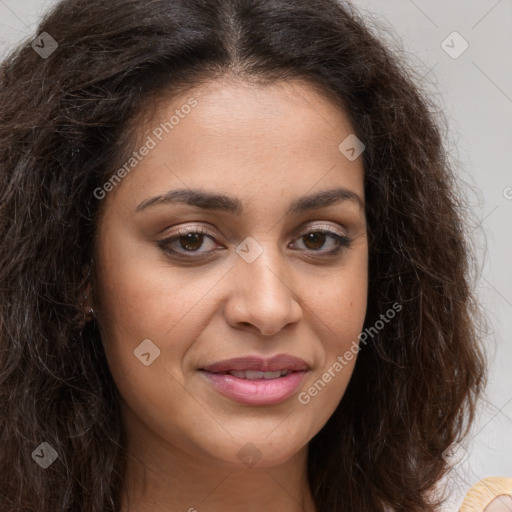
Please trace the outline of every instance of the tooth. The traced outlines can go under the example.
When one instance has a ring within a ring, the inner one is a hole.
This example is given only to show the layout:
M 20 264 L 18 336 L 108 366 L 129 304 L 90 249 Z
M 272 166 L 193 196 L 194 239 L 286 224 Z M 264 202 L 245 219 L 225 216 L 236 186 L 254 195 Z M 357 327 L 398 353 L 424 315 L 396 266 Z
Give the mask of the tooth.
M 238 378 L 243 379 L 255 380 L 264 379 L 268 380 L 275 379 L 288 375 L 290 372 L 289 370 L 273 371 L 265 371 L 267 372 L 259 371 L 253 371 L 249 370 L 245 371 L 238 371 L 232 370 L 227 373 Z
M 245 374 L 247 379 L 259 379 L 263 378 L 264 372 L 260 371 L 246 371 Z
M 275 379 L 280 377 L 282 372 L 280 371 L 269 372 L 271 371 L 267 372 L 263 372 L 263 378 L 266 379 Z

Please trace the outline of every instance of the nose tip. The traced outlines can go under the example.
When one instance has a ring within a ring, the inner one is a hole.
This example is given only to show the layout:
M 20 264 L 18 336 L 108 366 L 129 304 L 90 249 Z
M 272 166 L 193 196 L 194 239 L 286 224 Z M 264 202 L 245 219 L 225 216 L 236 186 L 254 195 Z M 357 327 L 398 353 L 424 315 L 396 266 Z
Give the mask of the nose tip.
M 299 322 L 302 317 L 302 310 L 295 292 L 292 280 L 282 265 L 278 265 L 279 260 L 272 259 L 261 255 L 250 264 L 245 261 L 240 261 L 235 273 L 233 290 L 227 305 L 225 313 L 228 323 L 234 327 L 256 328 L 262 336 L 272 336 L 288 325 Z

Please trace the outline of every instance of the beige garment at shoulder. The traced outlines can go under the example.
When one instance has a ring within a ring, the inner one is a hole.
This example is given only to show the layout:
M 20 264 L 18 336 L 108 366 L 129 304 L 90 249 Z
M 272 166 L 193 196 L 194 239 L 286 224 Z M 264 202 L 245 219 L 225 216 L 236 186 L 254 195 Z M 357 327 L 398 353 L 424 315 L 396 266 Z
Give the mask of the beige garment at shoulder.
M 488 505 L 498 496 L 512 496 L 512 478 L 496 477 L 489 477 L 480 481 L 472 487 L 467 493 L 459 510 L 459 512 L 483 512 Z M 505 510 L 509 507 L 503 509 Z

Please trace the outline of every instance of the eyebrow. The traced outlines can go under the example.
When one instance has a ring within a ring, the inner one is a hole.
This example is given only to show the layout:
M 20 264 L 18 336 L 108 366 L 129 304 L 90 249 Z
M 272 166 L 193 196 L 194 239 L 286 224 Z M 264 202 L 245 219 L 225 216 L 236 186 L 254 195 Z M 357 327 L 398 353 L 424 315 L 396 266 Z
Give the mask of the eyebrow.
M 136 212 L 141 211 L 155 205 L 168 204 L 185 204 L 205 210 L 226 212 L 239 217 L 243 211 L 243 207 L 240 200 L 230 195 L 206 192 L 198 189 L 180 189 L 169 191 L 168 193 L 143 200 L 136 208 Z M 285 215 L 293 215 L 320 208 L 330 206 L 337 203 L 347 201 L 357 204 L 360 208 L 364 208 L 364 202 L 357 193 L 343 187 L 333 189 L 319 192 L 301 197 L 292 201 Z

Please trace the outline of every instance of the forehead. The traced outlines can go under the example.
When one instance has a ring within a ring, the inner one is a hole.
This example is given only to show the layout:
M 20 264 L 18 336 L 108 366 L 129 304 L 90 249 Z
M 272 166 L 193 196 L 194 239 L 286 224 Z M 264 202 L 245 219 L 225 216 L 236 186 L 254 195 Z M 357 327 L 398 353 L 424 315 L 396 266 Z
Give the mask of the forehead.
M 122 180 L 107 197 L 107 202 L 118 201 L 132 205 L 143 196 L 162 193 L 164 189 L 181 188 L 204 188 L 234 193 L 239 196 L 268 195 L 271 191 L 277 192 L 280 197 L 307 192 L 319 184 L 319 188 L 342 185 L 363 196 L 363 172 L 362 157 L 352 162 L 340 152 L 339 145 L 354 132 L 346 114 L 326 96 L 321 94 L 309 83 L 302 81 L 279 82 L 268 85 L 258 85 L 228 80 L 215 80 L 171 98 L 161 98 L 138 128 L 138 140 L 132 149 L 136 152 L 146 146 L 144 156 L 132 157 Z
M 346 114 L 324 95 L 319 93 L 311 83 L 297 80 L 260 85 L 224 79 L 214 81 L 160 104 L 148 126 L 156 126 L 163 120 L 168 119 L 175 109 L 179 110 L 193 97 L 199 104 L 182 121 L 189 119 L 186 127 L 184 122 L 174 135 L 180 138 L 181 144 L 195 134 L 206 144 L 229 143 L 232 150 L 245 151 L 259 145 L 259 149 L 279 147 L 284 149 L 298 143 L 306 149 L 330 146 L 338 140 L 340 132 L 353 132 Z

